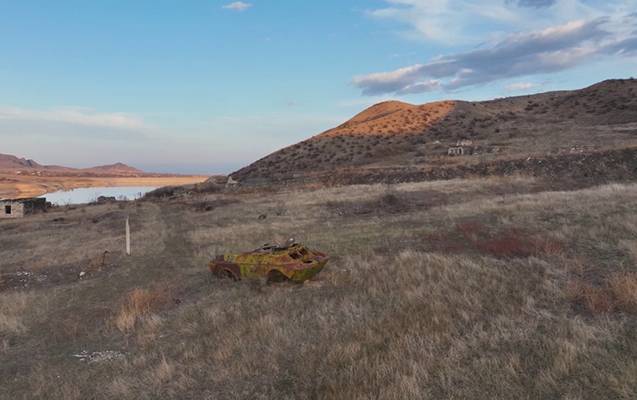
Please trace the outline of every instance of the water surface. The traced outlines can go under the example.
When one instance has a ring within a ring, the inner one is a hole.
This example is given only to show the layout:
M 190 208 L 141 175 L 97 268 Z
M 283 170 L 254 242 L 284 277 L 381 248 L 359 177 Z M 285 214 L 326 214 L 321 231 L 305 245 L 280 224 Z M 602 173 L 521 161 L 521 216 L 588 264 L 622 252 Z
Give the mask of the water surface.
M 115 197 L 119 200 L 134 200 L 141 197 L 148 192 L 156 189 L 156 187 L 140 186 L 132 187 L 128 186 L 126 187 L 103 187 L 81 188 L 65 191 L 60 191 L 48 193 L 40 197 L 45 197 L 48 201 L 55 205 L 85 204 L 86 203 L 95 202 L 99 196 Z

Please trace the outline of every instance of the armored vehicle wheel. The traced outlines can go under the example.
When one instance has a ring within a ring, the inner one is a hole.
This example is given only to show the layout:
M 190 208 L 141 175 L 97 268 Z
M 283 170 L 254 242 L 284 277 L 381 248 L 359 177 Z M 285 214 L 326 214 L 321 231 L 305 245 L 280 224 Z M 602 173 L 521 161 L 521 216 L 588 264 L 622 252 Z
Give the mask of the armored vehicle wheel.
M 271 270 L 268 274 L 267 279 L 267 283 L 274 283 L 287 282 L 289 279 L 283 274 L 280 271 L 276 270 Z
M 217 268 L 213 273 L 217 278 L 222 279 L 226 279 L 235 281 L 239 280 L 239 279 L 234 272 L 229 269 L 225 268 Z

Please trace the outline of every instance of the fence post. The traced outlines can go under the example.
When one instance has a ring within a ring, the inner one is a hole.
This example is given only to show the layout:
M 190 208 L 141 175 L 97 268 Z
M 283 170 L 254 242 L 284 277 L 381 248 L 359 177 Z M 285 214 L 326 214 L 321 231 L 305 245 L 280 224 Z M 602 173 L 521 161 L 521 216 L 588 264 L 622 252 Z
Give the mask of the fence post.
M 129 218 L 127 215 L 126 222 L 126 253 L 129 257 L 131 254 L 130 233 L 130 229 Z

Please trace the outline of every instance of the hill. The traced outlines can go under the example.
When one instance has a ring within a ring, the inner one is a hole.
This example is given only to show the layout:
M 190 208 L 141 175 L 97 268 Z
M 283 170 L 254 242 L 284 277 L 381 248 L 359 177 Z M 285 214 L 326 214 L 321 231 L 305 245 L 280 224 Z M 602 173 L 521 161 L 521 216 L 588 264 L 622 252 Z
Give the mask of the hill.
M 45 175 L 84 175 L 121 176 L 142 175 L 147 173 L 141 170 L 122 163 L 118 163 L 87 168 L 75 168 L 53 165 L 43 165 L 33 160 L 6 154 L 0 154 L 0 171 L 7 173 L 17 173 Z
M 0 154 L 0 170 L 23 169 L 38 169 L 43 168 L 43 166 L 32 160 L 24 158 L 19 158 L 15 156 L 11 155 L 4 154 Z
M 55 191 L 87 187 L 122 186 L 150 186 L 154 187 L 180 185 L 188 185 L 203 181 L 207 177 L 171 174 L 149 173 L 122 163 L 118 163 L 88 168 L 74 168 L 52 165 L 43 165 L 33 160 L 0 153 L 0 199 L 5 198 L 32 197 Z
M 278 151 L 232 174 L 234 179 L 246 184 L 312 180 L 352 182 L 368 182 L 388 180 L 400 180 L 407 176 L 434 177 L 438 175 L 445 177 L 478 173 L 482 171 L 520 169 L 524 172 L 528 168 L 518 165 L 521 160 L 554 160 L 579 163 L 590 155 L 609 154 L 612 159 L 616 150 L 637 147 L 637 79 L 605 81 L 581 90 L 553 92 L 480 102 L 448 101 L 417 105 L 393 101 L 374 105 L 338 127 Z M 461 147 L 464 155 L 456 157 L 448 155 L 450 148 Z M 548 173 L 559 173 L 554 169 L 549 169 Z
M 116 163 L 114 164 L 106 165 L 89 168 L 83 170 L 97 173 L 122 174 L 144 174 L 145 172 L 141 170 L 127 165 L 122 163 Z

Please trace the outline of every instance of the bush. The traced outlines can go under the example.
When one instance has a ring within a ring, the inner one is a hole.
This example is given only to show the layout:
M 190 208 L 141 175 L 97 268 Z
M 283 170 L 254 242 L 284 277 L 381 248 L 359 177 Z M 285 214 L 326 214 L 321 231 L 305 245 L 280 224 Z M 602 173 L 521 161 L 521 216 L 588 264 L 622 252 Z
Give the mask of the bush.
M 567 297 L 577 306 L 582 307 L 588 312 L 594 315 L 615 312 L 623 312 L 633 314 L 637 314 L 637 273 L 617 273 L 610 276 L 605 284 L 598 286 L 593 285 L 580 280 L 575 280 L 568 283 L 566 290 Z
M 616 301 L 616 305 L 619 310 L 629 313 L 637 314 L 637 273 L 624 273 L 613 275 L 609 280 L 609 287 L 613 294 Z
M 127 333 L 133 330 L 137 322 L 142 318 L 166 306 L 170 301 L 170 290 L 164 287 L 163 288 L 147 289 L 142 289 L 138 288 L 129 292 L 120 308 L 118 313 L 114 319 L 114 326 L 123 333 Z

